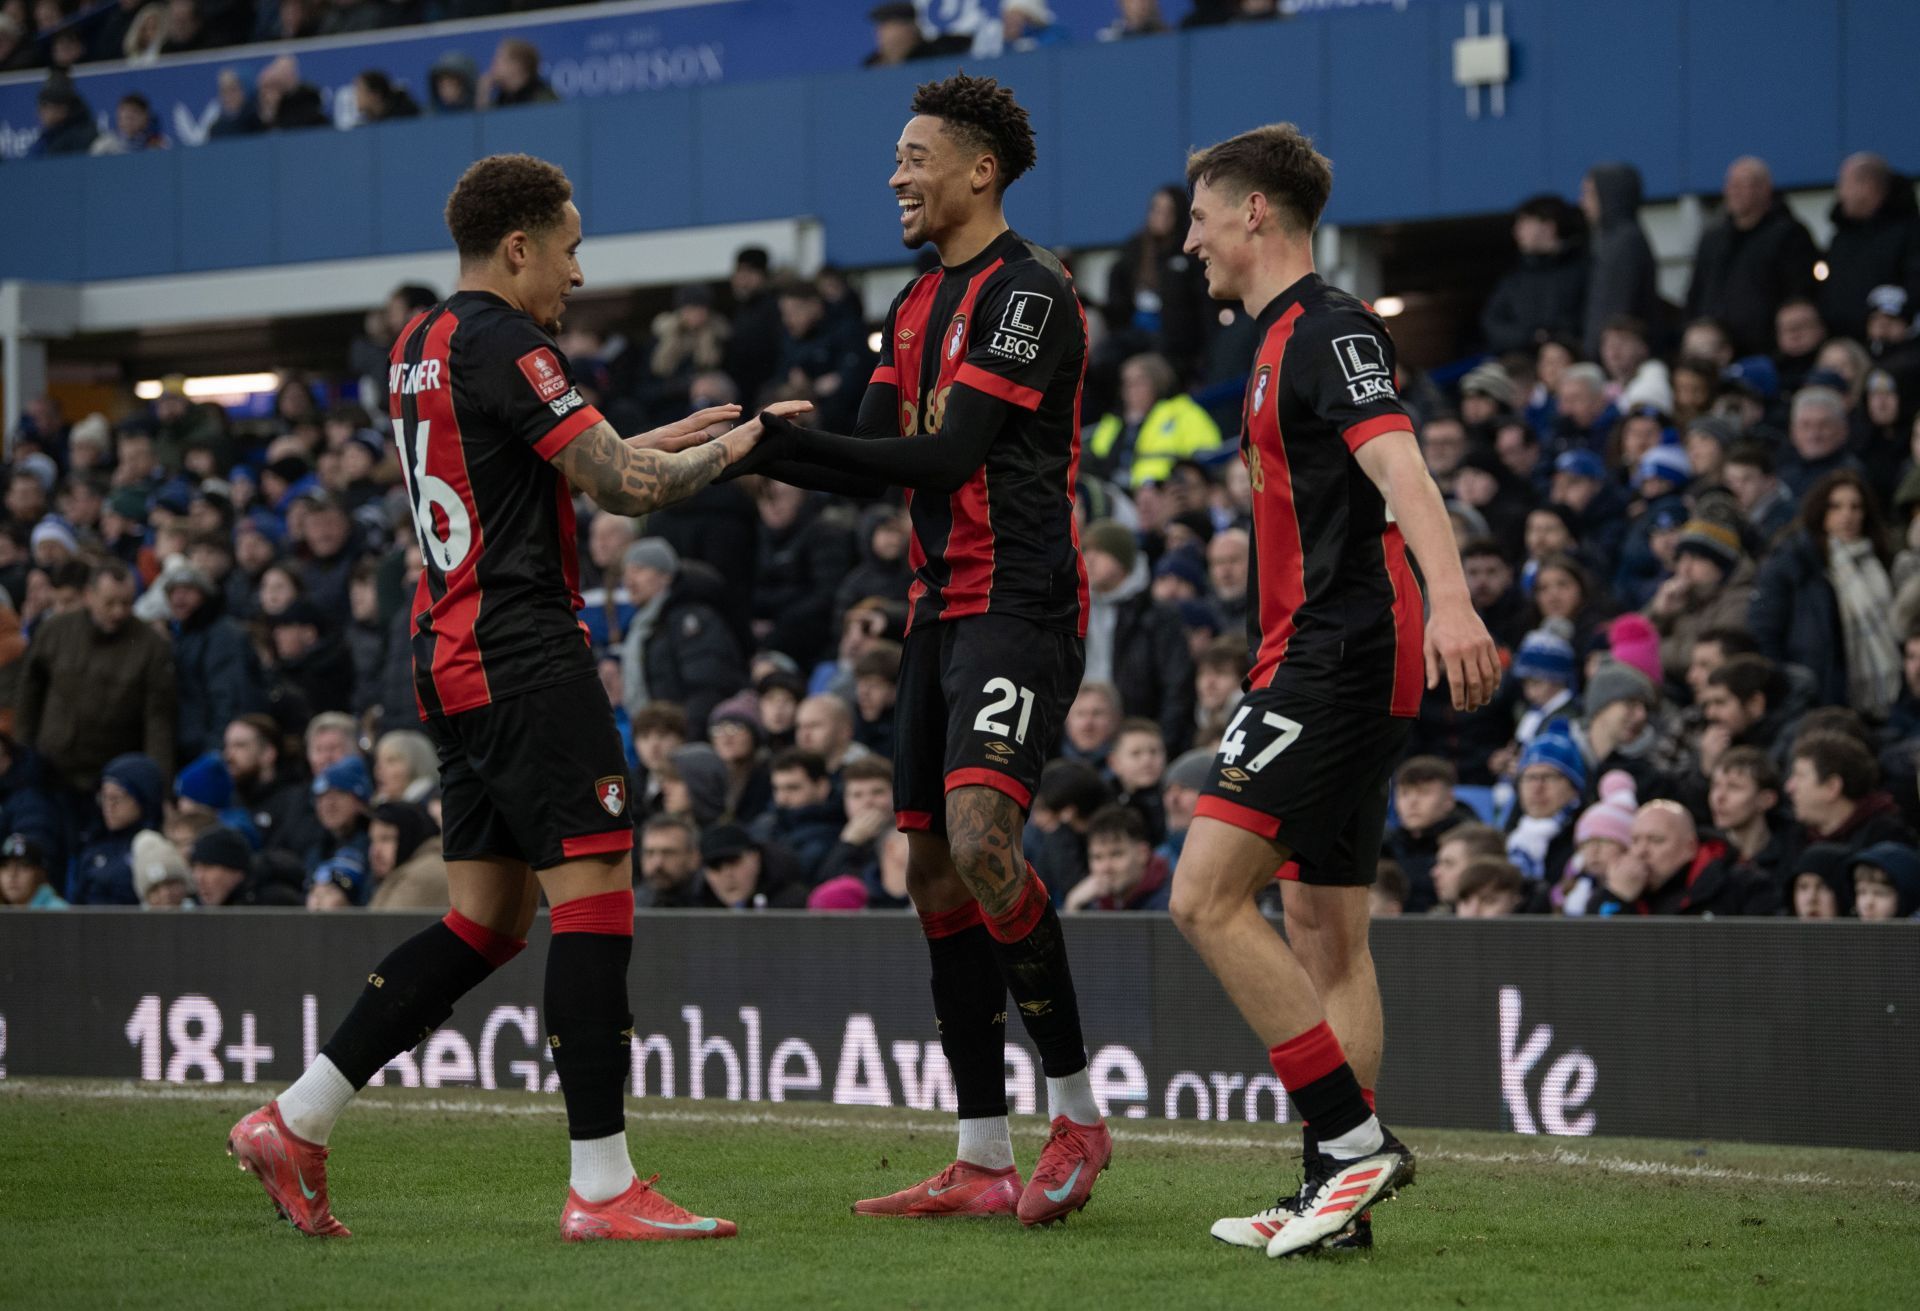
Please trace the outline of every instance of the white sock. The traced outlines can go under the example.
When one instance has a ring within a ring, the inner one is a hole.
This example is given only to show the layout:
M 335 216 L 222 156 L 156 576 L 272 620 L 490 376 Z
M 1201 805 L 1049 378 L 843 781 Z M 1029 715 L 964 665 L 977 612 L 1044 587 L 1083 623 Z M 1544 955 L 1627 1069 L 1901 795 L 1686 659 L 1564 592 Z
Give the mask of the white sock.
M 959 1119 L 959 1141 L 957 1159 L 988 1169 L 1003 1170 L 1014 1166 L 1008 1118 L 1004 1116 Z
M 277 1100 L 282 1119 L 295 1135 L 317 1145 L 325 1145 L 338 1117 L 358 1091 L 328 1057 L 322 1053 L 308 1068 Z
M 1076 1073 L 1059 1079 L 1048 1077 L 1046 1083 L 1050 1118 L 1064 1116 L 1073 1123 L 1090 1126 L 1100 1123 L 1102 1118 L 1091 1091 L 1088 1071 L 1084 1069 Z
M 1320 1148 L 1323 1153 L 1336 1159 L 1349 1160 L 1371 1155 L 1382 1147 L 1384 1140 L 1382 1128 L 1376 1116 L 1369 1116 L 1364 1124 L 1337 1137 L 1325 1138 L 1320 1141 Z
M 603 1202 L 618 1196 L 629 1188 L 636 1178 L 629 1154 L 624 1131 L 612 1135 L 592 1140 L 571 1140 L 571 1188 L 578 1196 L 587 1202 Z

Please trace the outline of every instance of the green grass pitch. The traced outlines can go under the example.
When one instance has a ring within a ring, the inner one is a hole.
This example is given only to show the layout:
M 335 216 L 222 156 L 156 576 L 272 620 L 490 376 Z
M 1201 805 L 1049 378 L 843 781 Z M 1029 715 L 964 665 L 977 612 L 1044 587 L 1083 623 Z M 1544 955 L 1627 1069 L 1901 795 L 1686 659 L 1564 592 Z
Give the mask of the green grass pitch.
M 32 1081 L 0 1082 L 0 1306 L 190 1308 L 552 1307 L 951 1307 L 1079 1309 L 1223 1307 L 1885 1307 L 1910 1304 L 1920 1236 L 1920 1156 L 1623 1140 L 1551 1140 L 1459 1132 L 1401 1131 L 1422 1157 L 1419 1185 L 1376 1210 L 1376 1251 L 1277 1262 L 1208 1238 L 1215 1216 L 1264 1206 L 1297 1178 L 1297 1137 L 1291 1127 L 1118 1122 L 1115 1162 L 1085 1211 L 1056 1228 L 1024 1232 L 1014 1220 L 947 1222 L 860 1220 L 847 1211 L 853 1198 L 898 1189 L 947 1163 L 953 1146 L 950 1121 L 926 1113 L 825 1106 L 629 1101 L 629 1138 L 643 1173 L 660 1171 L 662 1191 L 696 1210 L 738 1220 L 742 1236 L 725 1242 L 565 1246 L 557 1238 L 567 1152 L 558 1097 L 370 1089 L 335 1130 L 330 1175 L 336 1214 L 356 1232 L 350 1240 L 307 1240 L 277 1220 L 261 1189 L 223 1154 L 226 1128 L 261 1099 L 259 1090 Z M 1031 1117 L 1014 1128 L 1024 1171 L 1045 1129 Z

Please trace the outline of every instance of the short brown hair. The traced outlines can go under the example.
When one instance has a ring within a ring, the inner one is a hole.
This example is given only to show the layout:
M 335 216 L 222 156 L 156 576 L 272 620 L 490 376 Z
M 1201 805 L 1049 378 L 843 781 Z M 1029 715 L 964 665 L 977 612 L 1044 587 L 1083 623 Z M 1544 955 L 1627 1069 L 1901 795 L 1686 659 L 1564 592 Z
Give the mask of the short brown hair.
M 1452 763 L 1438 756 L 1423 755 L 1411 757 L 1401 764 L 1395 774 L 1394 781 L 1396 787 L 1411 787 L 1443 782 L 1450 790 L 1458 785 L 1458 771 Z
M 632 718 L 631 730 L 635 740 L 649 733 L 671 733 L 685 740 L 688 736 L 686 713 L 684 707 L 679 704 L 665 701 L 654 701 L 643 706 Z
M 1823 783 L 1836 775 L 1841 781 L 1843 798 L 1857 802 L 1866 797 L 1878 783 L 1878 767 L 1873 757 L 1864 746 L 1852 738 L 1838 733 L 1817 733 L 1797 741 L 1792 754 L 1793 761 L 1807 760 L 1817 780 Z
M 1140 814 L 1132 808 L 1116 804 L 1109 804 L 1096 811 L 1088 822 L 1085 838 L 1089 846 L 1097 838 L 1114 838 L 1145 844 L 1148 840 L 1146 826 Z
M 817 782 L 829 777 L 825 759 L 817 753 L 796 747 L 789 747 L 774 755 L 769 765 L 769 776 L 796 770 L 805 771 L 810 781 Z
M 876 641 L 854 663 L 853 672 L 856 679 L 879 678 L 891 683 L 898 680 L 903 649 L 900 644 L 882 639 Z
M 858 781 L 878 781 L 893 784 L 893 770 L 891 762 L 885 758 L 871 753 L 846 763 L 841 770 L 842 783 L 850 783 Z
M 1439 840 L 1440 845 L 1459 843 L 1465 847 L 1471 858 L 1504 858 L 1506 850 L 1505 838 L 1499 830 L 1489 825 L 1476 822 L 1468 822 L 1458 825 L 1444 834 Z
M 1525 882 L 1518 869 L 1504 858 L 1479 857 L 1470 861 L 1461 874 L 1458 891 L 1458 900 L 1463 903 L 1487 892 L 1504 893 L 1518 897 L 1524 897 Z
M 1117 729 L 1114 738 L 1116 744 L 1124 737 L 1130 734 L 1147 734 L 1159 741 L 1164 749 L 1165 741 L 1164 732 L 1160 725 L 1153 720 L 1142 717 L 1130 717 L 1122 720 Z
M 1729 749 L 1718 760 L 1712 772 L 1716 775 L 1723 772 L 1747 775 L 1759 790 L 1779 793 L 1781 789 L 1779 771 L 1769 756 L 1760 748 L 1749 746 L 1738 746 Z
M 1215 638 L 1204 647 L 1196 664 L 1201 669 L 1228 669 L 1243 679 L 1251 666 L 1248 644 L 1244 636 L 1227 634 Z
M 1324 209 L 1332 186 L 1331 162 L 1314 148 L 1313 140 L 1290 122 L 1261 126 L 1189 155 L 1186 174 L 1190 189 L 1204 183 L 1246 195 L 1256 191 L 1263 194 L 1281 217 L 1282 227 L 1293 234 L 1311 233 Z
M 551 163 L 525 154 L 496 154 L 477 161 L 464 172 L 450 196 L 445 209 L 445 220 L 462 262 L 487 261 L 502 240 L 516 230 L 540 235 L 558 226 L 573 189 L 563 170 Z

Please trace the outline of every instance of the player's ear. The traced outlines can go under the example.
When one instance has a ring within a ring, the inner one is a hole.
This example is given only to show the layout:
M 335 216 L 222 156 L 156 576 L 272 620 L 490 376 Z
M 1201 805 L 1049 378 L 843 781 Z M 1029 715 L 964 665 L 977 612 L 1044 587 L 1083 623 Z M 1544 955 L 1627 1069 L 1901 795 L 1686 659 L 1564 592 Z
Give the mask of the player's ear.
M 1250 234 L 1257 231 L 1265 224 L 1269 211 L 1268 199 L 1260 192 L 1250 191 L 1243 203 L 1243 213 L 1247 230 Z
M 976 192 L 986 192 L 992 190 L 996 184 L 998 169 L 998 159 L 991 154 L 982 154 L 976 159 L 971 178 L 972 189 Z

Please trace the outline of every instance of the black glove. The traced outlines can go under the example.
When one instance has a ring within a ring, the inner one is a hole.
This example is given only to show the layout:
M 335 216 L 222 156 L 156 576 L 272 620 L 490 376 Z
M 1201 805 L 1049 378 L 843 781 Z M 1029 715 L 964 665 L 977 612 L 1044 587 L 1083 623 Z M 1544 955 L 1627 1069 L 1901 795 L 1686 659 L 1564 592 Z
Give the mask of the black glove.
M 759 473 L 772 463 L 793 458 L 796 433 L 795 426 L 785 417 L 769 412 L 762 412 L 759 417 L 763 432 L 760 439 L 748 454 L 729 466 L 715 481 L 722 482 Z

